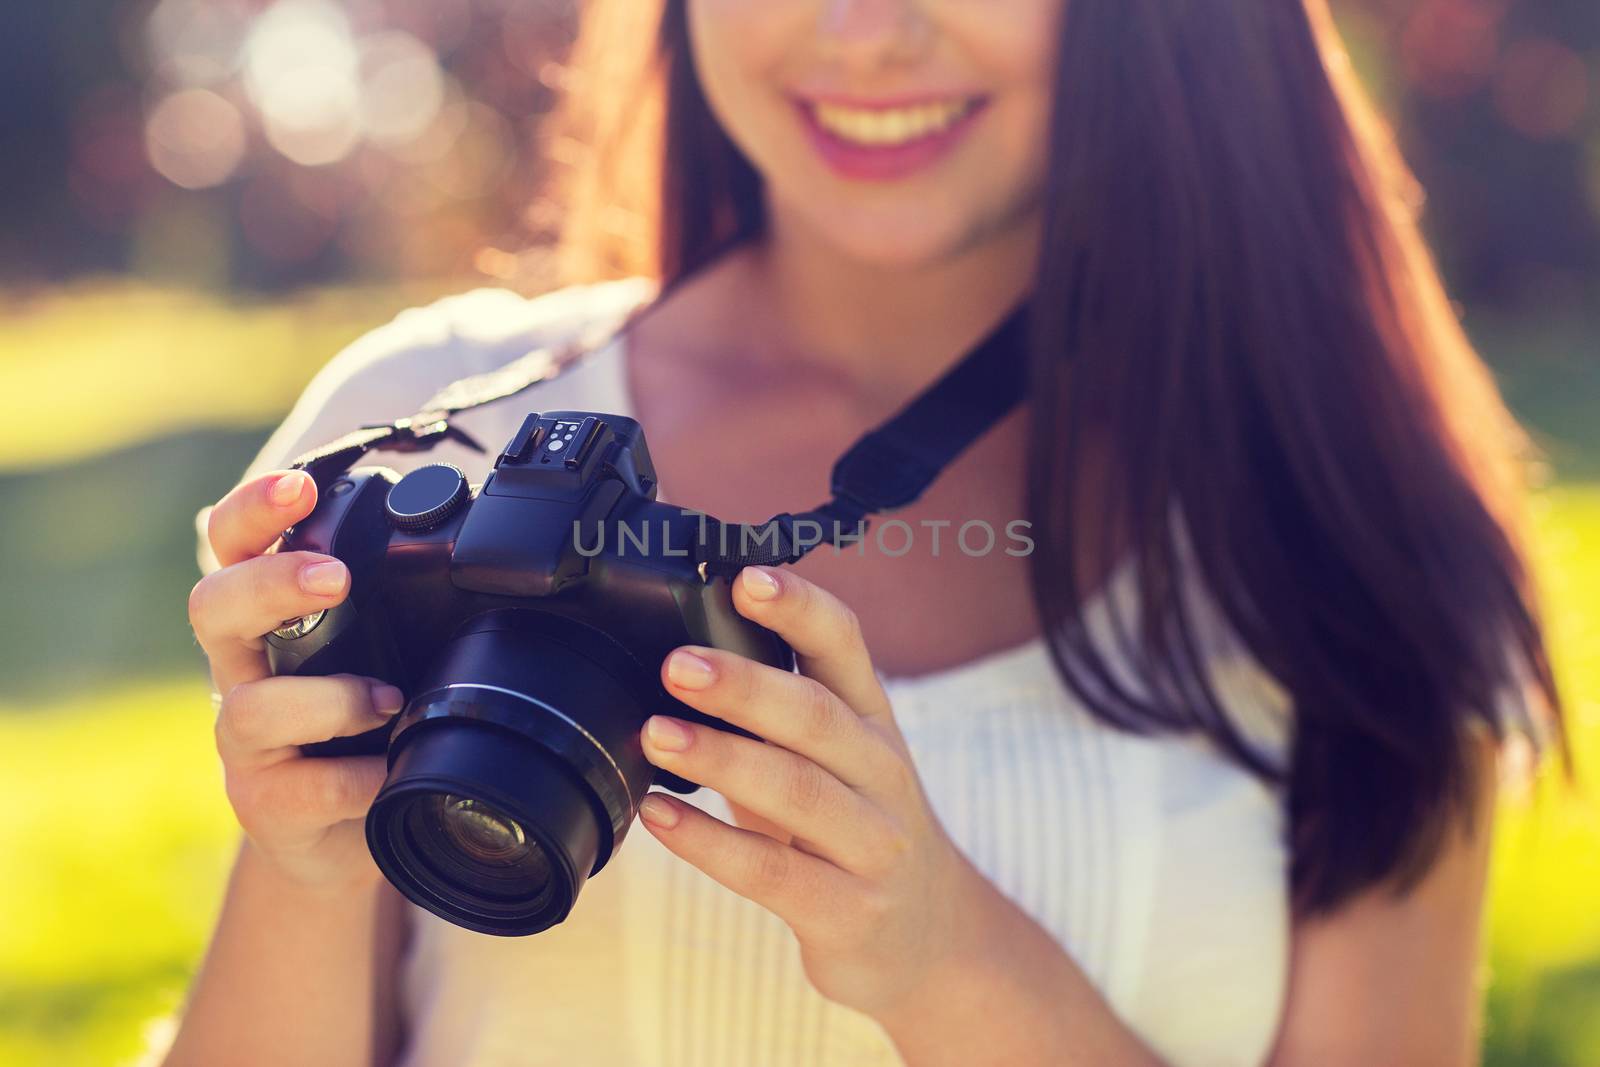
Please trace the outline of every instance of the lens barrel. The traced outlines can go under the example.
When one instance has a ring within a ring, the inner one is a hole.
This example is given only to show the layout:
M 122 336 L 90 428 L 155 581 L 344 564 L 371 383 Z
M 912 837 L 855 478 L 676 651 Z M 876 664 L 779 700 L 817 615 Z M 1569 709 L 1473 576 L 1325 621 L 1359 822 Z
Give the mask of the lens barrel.
M 367 837 L 373 856 L 386 877 L 410 900 L 453 923 L 479 932 L 510 936 L 533 934 L 565 920 L 587 878 L 606 864 L 632 820 L 654 773 L 637 740 L 651 701 L 638 665 L 607 637 L 587 626 L 538 612 L 507 610 L 473 618 L 449 643 L 397 722 L 389 750 L 389 775 L 366 819 Z

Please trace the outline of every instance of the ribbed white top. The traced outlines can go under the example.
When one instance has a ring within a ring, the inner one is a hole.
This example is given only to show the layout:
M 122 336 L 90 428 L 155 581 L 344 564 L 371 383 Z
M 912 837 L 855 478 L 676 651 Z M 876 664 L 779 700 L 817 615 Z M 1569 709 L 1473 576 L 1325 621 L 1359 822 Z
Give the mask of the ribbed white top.
M 1095 721 L 1059 680 L 1044 643 L 1036 640 L 946 670 L 884 681 L 901 727 L 940 819 L 981 871 L 1061 942 L 1120 1016 L 1172 1065 L 1248 1065 L 1263 1061 L 1275 1032 L 1284 990 L 1289 943 L 1283 799 L 1195 737 L 1134 737 Z M 647 833 L 635 828 L 606 869 L 589 881 L 567 923 L 532 938 L 502 939 L 469 933 L 413 908 L 413 938 L 402 976 L 408 1067 L 558 1064 L 642 1067 L 795 1067 L 897 1064 L 894 1049 L 871 1019 L 823 1000 L 807 984 L 792 937 L 782 922 L 673 857 Z M 437 387 L 626 312 L 651 292 L 647 282 L 629 281 L 566 290 L 530 301 L 497 289 L 478 291 L 408 312 L 351 346 L 324 369 L 251 467 L 269 470 L 363 422 L 411 414 Z M 492 450 L 507 440 L 528 410 L 565 407 L 631 414 L 621 342 L 612 341 L 562 376 L 520 396 L 464 414 L 459 422 Z M 1249 736 L 1275 758 L 1283 758 L 1288 716 L 1282 692 L 1252 664 L 1213 613 L 1206 631 L 1209 660 L 1220 694 Z M 399 471 L 424 462 L 451 461 L 481 480 L 489 460 L 449 443 L 431 453 L 378 457 Z M 1124 567 L 1091 609 L 1099 626 L 1110 598 L 1130 595 L 1132 574 Z M 722 797 L 702 789 L 690 801 L 726 819 Z

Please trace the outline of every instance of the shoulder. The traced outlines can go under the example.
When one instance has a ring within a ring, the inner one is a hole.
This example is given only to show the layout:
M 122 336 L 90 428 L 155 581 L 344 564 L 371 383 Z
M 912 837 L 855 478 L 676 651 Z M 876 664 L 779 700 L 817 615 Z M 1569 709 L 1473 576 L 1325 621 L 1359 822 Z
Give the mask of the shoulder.
M 530 299 L 506 289 L 484 288 L 446 297 L 431 304 L 402 311 L 391 322 L 364 335 L 334 357 L 319 377 L 350 379 L 371 376 L 394 377 L 394 372 L 425 364 L 429 372 L 416 375 L 435 387 L 452 379 L 446 373 L 470 374 L 498 366 L 534 347 L 559 342 L 622 317 L 654 293 L 654 283 L 641 277 L 562 288 Z
M 643 277 L 567 287 L 531 299 L 505 289 L 484 288 L 446 297 L 428 305 L 404 310 L 391 321 L 365 334 L 334 356 L 312 379 L 288 415 L 259 452 L 246 476 L 288 464 L 298 455 L 365 422 L 385 421 L 415 413 L 438 389 L 461 378 L 494 370 L 534 349 L 559 343 L 620 321 L 655 292 L 655 283 Z

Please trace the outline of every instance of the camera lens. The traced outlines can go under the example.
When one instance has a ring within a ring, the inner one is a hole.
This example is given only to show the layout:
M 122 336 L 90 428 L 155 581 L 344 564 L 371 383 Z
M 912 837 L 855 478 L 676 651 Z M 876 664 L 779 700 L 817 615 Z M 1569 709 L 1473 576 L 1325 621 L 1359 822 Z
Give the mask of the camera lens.
M 620 656 L 607 656 L 607 645 L 570 620 L 544 620 L 519 613 L 491 613 L 476 619 L 456 635 L 419 686 L 390 741 L 388 778 L 367 816 L 367 837 L 373 856 L 386 877 L 410 900 L 453 923 L 480 932 L 509 936 L 532 934 L 565 920 L 586 880 L 612 856 L 654 772 L 637 741 L 649 694 L 624 681 L 638 667 Z
M 486 933 L 521 934 L 539 931 L 564 918 L 596 860 L 601 837 L 597 814 L 580 783 L 558 760 L 522 739 L 480 722 L 432 722 L 408 739 L 393 764 L 390 780 L 368 815 L 368 838 L 380 866 L 393 883 L 415 902 L 457 924 Z

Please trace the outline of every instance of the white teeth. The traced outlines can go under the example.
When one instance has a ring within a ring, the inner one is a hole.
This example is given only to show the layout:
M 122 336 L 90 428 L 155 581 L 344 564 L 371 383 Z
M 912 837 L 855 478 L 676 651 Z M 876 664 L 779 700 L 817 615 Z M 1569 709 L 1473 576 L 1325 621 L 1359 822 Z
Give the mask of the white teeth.
M 843 139 L 866 145 L 889 146 L 903 144 L 941 132 L 948 128 L 972 108 L 973 100 L 965 100 L 883 109 L 864 109 L 819 102 L 811 106 L 819 126 Z

